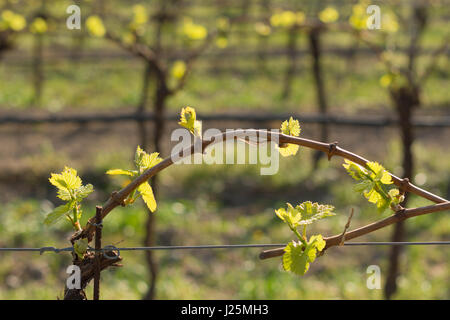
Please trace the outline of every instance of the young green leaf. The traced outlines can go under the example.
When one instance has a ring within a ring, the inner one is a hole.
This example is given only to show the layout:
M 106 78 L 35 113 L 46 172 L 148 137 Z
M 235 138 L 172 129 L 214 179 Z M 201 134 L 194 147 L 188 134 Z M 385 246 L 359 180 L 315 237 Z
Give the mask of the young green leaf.
M 375 181 L 379 181 L 384 184 L 392 184 L 393 182 L 391 176 L 387 170 L 385 170 L 383 166 L 376 162 L 367 162 L 367 165 L 372 172 L 376 176 L 371 175 Z
M 74 194 L 75 198 L 78 202 L 80 202 L 90 194 L 93 192 L 93 186 L 92 184 L 88 184 L 84 186 L 81 186 L 78 188 L 74 190 Z
M 68 202 L 67 204 L 56 208 L 53 212 L 49 213 L 45 219 L 44 224 L 52 224 L 58 220 L 63 216 L 66 215 L 68 219 L 76 230 L 79 230 L 80 226 L 79 221 L 82 212 L 80 202 L 90 194 L 93 192 L 93 186 L 90 184 L 83 186 L 81 178 L 78 175 L 76 169 L 65 167 L 62 173 L 58 174 L 52 173 L 49 179 L 50 183 L 58 188 L 57 195 L 60 199 Z
M 336 215 L 333 213 L 334 207 L 330 205 L 325 205 L 316 203 L 312 203 L 311 201 L 301 203 L 294 208 L 290 203 L 287 203 L 287 209 L 281 208 L 275 211 L 278 217 L 285 222 L 291 227 L 295 228 L 301 225 L 307 225 L 324 218 Z
M 178 60 L 173 63 L 173 64 L 170 72 L 173 77 L 177 79 L 181 79 L 185 75 L 187 68 L 186 63 L 182 60 Z
M 319 204 L 317 202 L 313 203 L 310 201 L 306 201 L 296 206 L 296 210 L 300 213 L 301 219 L 298 223 L 298 225 L 305 225 L 313 223 L 314 221 L 322 219 L 330 216 L 334 216 L 335 214 L 333 211 L 335 206 Z
M 299 222 L 301 219 L 301 214 L 289 203 L 287 203 L 287 209 L 281 208 L 277 210 L 275 210 L 276 215 L 282 220 L 288 224 L 291 228 L 294 228 L 298 226 Z
M 48 29 L 48 26 L 46 20 L 40 17 L 38 17 L 34 19 L 30 26 L 30 30 L 32 33 L 39 34 L 45 33 Z
M 134 177 L 153 167 L 162 161 L 163 159 L 159 157 L 159 153 L 155 152 L 150 154 L 146 153 L 139 145 L 136 150 L 135 157 L 135 164 L 138 170 L 130 170 L 116 169 L 108 170 L 106 173 L 110 175 L 124 175 Z M 147 181 L 138 187 L 137 191 L 142 197 L 145 203 L 152 213 L 155 211 L 157 206 L 153 191 L 151 187 Z M 124 202 L 126 205 L 134 203 L 137 197 L 136 190 L 126 198 Z
M 366 178 L 367 174 L 367 170 L 366 170 L 357 164 L 345 158 L 343 166 L 346 169 L 350 176 L 356 180 L 363 180 Z
M 129 26 L 131 30 L 132 30 L 138 33 L 141 33 L 144 26 L 148 21 L 148 13 L 146 7 L 140 4 L 137 4 L 132 7 L 133 15 L 133 19 Z
M 300 125 L 298 120 L 294 120 L 291 116 L 290 119 L 283 122 L 280 129 L 283 134 L 292 136 L 296 137 L 300 135 L 301 130 Z M 280 144 L 278 147 L 280 154 L 284 157 L 286 157 L 291 155 L 295 155 L 298 151 L 299 150 L 299 146 L 295 144 L 291 144 L 287 143 L 288 144 Z
M 86 20 L 86 27 L 89 33 L 93 36 L 98 37 L 102 37 L 105 35 L 106 31 L 105 27 L 102 20 L 99 16 L 95 15 L 91 16 L 89 16 Z
M 10 10 L 4 10 L 1 12 L 0 21 L 0 27 L 1 31 L 10 29 L 11 30 L 17 32 L 22 30 L 26 27 L 27 23 L 25 17 L 19 14 L 14 13 Z
M 184 18 L 183 20 L 181 29 L 182 33 L 187 39 L 192 40 L 200 40 L 204 39 L 207 35 L 208 33 L 207 29 L 203 26 L 199 24 L 194 23 L 191 18 Z
M 86 253 L 88 246 L 88 239 L 85 238 L 83 239 L 76 240 L 73 247 L 75 252 L 80 259 L 83 259 L 85 253 Z
M 151 187 L 148 182 L 145 182 L 139 186 L 137 190 L 141 195 L 144 201 L 151 212 L 155 211 L 157 207 L 156 201 Z
M 180 115 L 180 122 L 178 122 L 178 124 L 185 128 L 189 130 L 193 135 L 201 138 L 202 136 L 202 126 L 200 121 L 196 120 L 196 112 L 194 108 L 187 106 L 189 107 L 182 108 Z
M 298 205 L 294 208 L 290 203 L 287 203 L 287 208 L 280 208 L 275 211 L 278 217 L 282 220 L 287 223 L 291 230 L 293 231 L 300 241 L 298 242 L 293 241 L 286 246 L 284 255 L 283 256 L 283 266 L 286 271 L 290 271 L 296 274 L 301 275 L 305 274 L 309 267 L 310 263 L 314 261 L 318 251 L 322 251 L 325 246 L 325 242 L 320 234 L 310 237 L 309 242 L 306 237 L 306 226 L 317 220 L 336 215 L 333 213 L 334 207 L 330 205 L 324 205 L 316 203 L 312 203 L 311 201 L 307 201 Z M 302 235 L 298 232 L 297 227 L 303 224 L 303 233 Z
M 141 173 L 146 170 L 147 170 L 156 165 L 163 160 L 163 159 L 159 157 L 159 153 L 155 152 L 150 154 L 147 153 L 142 149 L 138 145 L 135 155 L 135 162 L 136 166 L 139 170 L 140 174 Z
M 396 189 L 389 189 L 389 185 L 393 184 L 392 178 L 388 171 L 380 164 L 376 162 L 366 162 L 367 168 L 365 168 L 353 162 L 346 159 L 343 165 L 349 174 L 356 180 L 360 182 L 353 187 L 354 191 L 363 194 L 369 202 L 376 204 L 379 212 L 383 212 L 393 204 L 397 204 L 394 197 L 397 196 Z
M 395 188 L 390 190 L 389 191 L 389 195 L 391 198 L 392 199 L 391 206 L 395 211 L 397 207 L 397 206 L 401 204 L 404 200 L 405 199 L 404 194 L 401 194 L 399 190 Z
M 74 189 L 75 189 L 81 186 L 82 182 L 80 177 L 78 177 L 77 172 L 75 169 L 70 168 L 66 166 L 64 170 L 61 174 L 56 174 L 52 173 L 50 178 L 49 179 L 50 183 L 57 187 L 59 189 L 67 190 Z
M 64 201 L 68 201 L 72 200 L 72 196 L 68 189 L 64 188 L 65 189 L 58 189 L 57 192 L 57 197 Z
M 304 252 L 304 249 L 301 243 L 293 241 L 286 246 L 284 250 L 285 252 L 282 259 L 283 265 L 284 270 L 292 272 L 299 275 L 304 275 L 309 268 L 308 257 Z
M 293 117 L 290 117 L 290 119 L 283 122 L 281 126 L 281 132 L 284 134 L 288 135 L 295 136 L 295 137 L 300 135 L 301 131 L 300 125 L 298 120 L 294 120 Z
M 67 214 L 70 214 L 72 209 L 73 209 L 74 203 L 75 202 L 70 202 L 66 204 L 59 206 L 56 208 L 51 212 L 47 214 L 45 220 L 44 219 L 44 224 L 49 225 L 51 225 L 55 223 L 61 218 Z
M 286 271 L 292 272 L 298 275 L 303 275 L 309 270 L 310 263 L 314 262 L 318 252 L 322 251 L 326 244 L 321 235 L 314 235 L 316 236 L 311 236 L 309 240 L 306 245 L 293 241 L 286 246 L 282 261 L 283 261 L 283 266 Z
M 319 19 L 324 23 L 330 23 L 334 22 L 339 18 L 339 14 L 337 10 L 333 7 L 327 7 L 319 13 Z

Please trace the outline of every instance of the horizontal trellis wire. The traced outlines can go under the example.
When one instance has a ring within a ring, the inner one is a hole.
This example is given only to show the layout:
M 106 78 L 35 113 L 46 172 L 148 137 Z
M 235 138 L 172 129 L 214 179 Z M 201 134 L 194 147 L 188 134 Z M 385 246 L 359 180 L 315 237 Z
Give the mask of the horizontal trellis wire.
M 226 249 L 249 248 L 261 248 L 282 247 L 286 244 L 238 244 L 230 245 L 203 245 L 181 246 L 163 246 L 141 247 L 124 247 L 106 246 L 99 251 L 109 251 L 113 250 L 124 251 L 141 251 L 164 250 L 177 250 L 200 249 Z M 394 246 L 417 245 L 450 245 L 450 241 L 429 241 L 427 242 L 345 242 L 343 246 L 389 246 L 394 245 Z M 0 248 L 0 252 L 40 252 L 41 254 L 44 252 L 54 252 L 58 253 L 63 252 L 69 252 L 73 251 L 73 247 L 60 248 L 50 247 L 42 247 L 38 248 Z M 88 248 L 88 251 L 97 251 L 93 248 Z

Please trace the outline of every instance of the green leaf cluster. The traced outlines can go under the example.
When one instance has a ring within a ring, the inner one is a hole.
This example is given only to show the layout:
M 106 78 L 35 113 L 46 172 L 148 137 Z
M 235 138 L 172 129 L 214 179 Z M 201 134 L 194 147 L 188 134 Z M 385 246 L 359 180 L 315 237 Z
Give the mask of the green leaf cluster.
M 122 175 L 129 176 L 132 178 L 137 177 L 145 171 L 155 166 L 163 160 L 163 159 L 159 157 L 159 153 L 155 152 L 150 154 L 146 153 L 143 149 L 138 146 L 135 155 L 135 160 L 134 160 L 137 170 L 112 169 L 105 172 L 110 175 Z M 140 195 L 151 212 L 156 212 L 157 205 L 152 188 L 148 182 L 144 182 L 134 191 L 124 201 L 126 205 L 134 203 Z
M 184 108 L 182 108 L 180 115 L 180 120 L 178 124 L 187 129 L 195 136 L 201 138 L 202 136 L 202 128 L 201 121 L 196 120 L 196 112 L 194 108 L 188 106 Z
M 290 119 L 285 121 L 281 124 L 281 126 L 280 130 L 282 134 L 298 137 L 300 134 L 301 130 L 300 125 L 298 120 L 294 120 L 291 116 Z M 280 144 L 278 147 L 280 153 L 283 157 L 287 157 L 293 155 L 297 153 L 299 149 L 299 145 L 286 143 L 284 144 Z
M 38 17 L 34 19 L 30 26 L 30 31 L 33 33 L 38 34 L 42 34 L 48 31 L 48 25 L 46 21 L 46 20 L 40 17 Z
M 95 15 L 91 15 L 93 16 L 89 16 L 86 20 L 86 27 L 90 35 L 94 36 L 95 37 L 102 37 L 106 34 L 106 30 L 102 20 L 99 16 Z
M 149 19 L 149 15 L 147 9 L 144 5 L 140 4 L 136 4 L 132 6 L 133 16 L 131 23 L 130 21 L 129 27 L 130 31 L 131 31 L 139 35 L 142 35 L 145 31 L 145 26 L 147 23 Z
M 292 28 L 294 26 L 299 26 L 303 24 L 306 18 L 305 12 L 301 11 L 297 11 L 297 12 L 286 10 L 275 9 L 275 13 L 270 17 L 270 23 L 273 27 L 278 28 L 278 27 L 286 29 Z
M 285 222 L 292 228 L 295 228 L 301 225 L 307 225 L 313 223 L 314 221 L 322 219 L 330 216 L 334 216 L 335 214 L 333 211 L 334 207 L 330 205 L 326 205 L 315 203 L 310 202 L 312 201 L 307 201 L 298 205 L 294 208 L 290 203 L 287 203 L 287 208 L 280 208 L 275 211 L 278 217 Z
M 83 185 L 81 179 L 78 175 L 76 170 L 66 166 L 60 174 L 52 173 L 49 182 L 57 188 L 57 197 L 66 202 L 66 204 L 57 207 L 52 212 L 48 213 L 44 221 L 45 224 L 50 225 L 56 223 L 61 218 L 65 216 L 72 224 L 76 231 L 80 229 L 79 221 L 82 214 L 81 205 L 81 201 L 93 192 L 93 187 L 91 184 Z
M 324 23 L 332 23 L 338 20 L 339 16 L 339 12 L 333 7 L 332 6 L 328 6 L 318 14 L 319 19 Z
M 176 60 L 173 64 L 170 72 L 171 76 L 175 78 L 176 79 L 182 79 L 185 75 L 187 70 L 187 66 L 185 62 L 182 60 Z
M 290 271 L 299 275 L 304 275 L 309 268 L 310 263 L 314 261 L 318 252 L 322 251 L 326 244 L 321 235 L 313 235 L 307 240 L 306 231 L 307 226 L 315 221 L 335 215 L 333 206 L 315 203 L 308 201 L 296 205 L 295 207 L 288 203 L 286 208 L 280 208 L 275 211 L 276 215 L 289 226 L 291 230 L 298 238 L 299 242 L 294 241 L 288 244 L 284 249 L 283 262 L 283 266 L 286 271 Z M 303 226 L 302 234 L 296 229 L 300 226 Z
M 195 23 L 191 18 L 187 17 L 185 17 L 182 22 L 181 27 L 181 33 L 185 38 L 185 39 L 194 41 L 195 40 L 201 40 L 206 38 L 208 34 L 208 32 L 206 28 L 202 25 Z
M 305 245 L 300 242 L 293 241 L 287 245 L 284 250 L 285 252 L 283 256 L 283 266 L 286 271 L 292 272 L 298 275 L 304 275 L 308 271 L 310 264 L 316 259 L 317 253 L 323 250 L 326 244 L 321 235 L 310 236 L 310 238 Z
M 343 165 L 347 171 L 355 180 L 360 181 L 354 186 L 353 190 L 363 194 L 369 202 L 376 204 L 379 212 L 383 212 L 390 207 L 394 208 L 400 204 L 404 200 L 404 196 L 396 188 L 391 186 L 393 183 L 390 173 L 380 164 L 376 162 L 367 162 L 365 168 L 351 161 L 346 159 Z
M 0 31 L 9 30 L 11 30 L 15 32 L 18 32 L 22 30 L 26 27 L 27 23 L 25 17 L 10 10 L 3 10 L 0 14 Z

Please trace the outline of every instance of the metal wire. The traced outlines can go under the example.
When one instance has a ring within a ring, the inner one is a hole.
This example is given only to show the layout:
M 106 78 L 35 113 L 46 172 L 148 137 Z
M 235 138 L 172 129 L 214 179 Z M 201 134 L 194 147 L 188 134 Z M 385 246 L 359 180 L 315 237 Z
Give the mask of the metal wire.
M 104 252 L 113 250 L 124 251 L 142 251 L 165 250 L 180 250 L 213 249 L 227 249 L 250 248 L 259 248 L 282 247 L 287 244 L 236 244 L 232 245 L 203 245 L 181 246 L 163 246 L 141 247 L 124 247 L 120 248 L 113 246 L 107 246 L 99 250 Z M 429 241 L 427 242 L 345 242 L 343 246 L 400 246 L 423 245 L 450 245 L 450 241 Z M 0 252 L 40 252 L 41 254 L 45 252 L 53 252 L 57 253 L 64 252 L 73 252 L 73 247 L 60 248 L 52 247 L 42 247 L 40 248 L 0 248 Z M 98 251 L 93 248 L 88 248 L 88 251 Z

